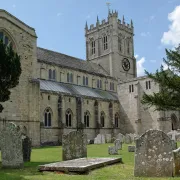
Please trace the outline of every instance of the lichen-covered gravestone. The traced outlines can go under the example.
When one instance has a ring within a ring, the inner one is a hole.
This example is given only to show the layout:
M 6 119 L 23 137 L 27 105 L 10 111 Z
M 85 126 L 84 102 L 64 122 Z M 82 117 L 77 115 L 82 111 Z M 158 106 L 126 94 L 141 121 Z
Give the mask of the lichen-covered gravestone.
M 27 136 L 22 135 L 22 139 L 23 153 L 23 158 L 24 162 L 30 162 L 31 152 L 31 146 L 32 142 L 31 144 L 31 139 Z
M 111 155 L 117 155 L 118 153 L 118 149 L 114 146 L 109 146 L 108 149 L 108 153 Z
M 128 152 L 135 152 L 135 146 L 131 145 L 129 145 L 128 148 Z
M 83 132 L 79 131 L 73 131 L 66 135 L 63 135 L 62 140 L 62 151 L 63 151 L 62 155 L 63 155 L 62 159 L 65 160 L 70 160 L 80 158 L 87 157 L 87 137 Z
M 121 150 L 122 148 L 122 142 L 118 139 L 117 138 L 114 142 L 114 144 L 117 150 Z
M 94 144 L 105 144 L 105 136 L 102 134 L 98 134 L 96 138 L 94 140 Z
M 111 143 L 112 141 L 112 139 L 111 134 L 105 134 L 105 142 L 107 143 Z
M 136 140 L 135 161 L 134 175 L 136 176 L 153 177 L 165 177 L 165 176 L 169 177 L 173 176 L 173 161 L 172 144 L 171 140 L 164 132 L 157 130 L 149 130 L 144 133 L 140 138 Z
M 132 142 L 131 136 L 128 134 L 126 134 L 124 139 L 126 144 L 131 144 Z
M 1 149 L 2 165 L 3 168 L 22 168 L 23 166 L 23 160 L 22 143 L 21 134 L 18 130 L 16 126 L 12 123 L 8 123 L 3 129 L 0 133 L 0 145 Z
M 120 133 L 118 135 L 117 133 L 116 139 L 119 139 L 123 144 L 124 142 L 124 135 Z
M 173 150 L 174 159 L 175 171 L 175 175 L 180 176 L 180 148 L 177 148 L 179 149 Z

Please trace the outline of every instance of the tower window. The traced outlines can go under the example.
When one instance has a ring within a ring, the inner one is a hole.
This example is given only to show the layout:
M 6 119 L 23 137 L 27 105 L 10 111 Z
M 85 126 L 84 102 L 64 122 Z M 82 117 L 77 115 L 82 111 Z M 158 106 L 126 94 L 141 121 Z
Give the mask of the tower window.
M 130 43 L 128 39 L 127 42 L 127 53 L 130 54 Z
M 132 84 L 133 85 L 129 85 L 129 90 L 130 94 L 132 92 L 134 92 L 134 85 Z
M 87 110 L 84 114 L 84 123 L 85 127 L 89 127 L 89 120 L 90 114 Z
M 44 116 L 44 126 L 46 127 L 50 127 L 51 126 L 51 122 L 52 114 L 50 109 L 48 107 L 45 111 Z
M 95 53 L 95 41 L 92 41 L 91 44 L 91 52 L 93 56 Z
M 103 37 L 103 42 L 104 50 L 107 50 L 108 48 L 108 37 L 106 36 Z
M 146 81 L 146 89 L 151 89 L 151 81 Z
M 118 38 L 118 47 L 120 52 L 122 52 L 122 42 L 121 38 Z

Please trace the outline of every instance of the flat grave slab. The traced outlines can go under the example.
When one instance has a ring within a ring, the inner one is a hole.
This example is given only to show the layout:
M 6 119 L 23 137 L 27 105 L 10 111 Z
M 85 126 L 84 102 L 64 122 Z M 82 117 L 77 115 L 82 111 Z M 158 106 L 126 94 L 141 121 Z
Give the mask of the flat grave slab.
M 67 173 L 78 173 L 76 174 L 86 173 L 91 170 L 94 169 L 101 167 L 105 167 L 104 166 L 122 162 L 122 158 L 121 157 L 119 158 L 81 158 L 72 160 L 64 161 L 53 163 L 42 165 L 39 166 L 39 171 L 57 171 Z

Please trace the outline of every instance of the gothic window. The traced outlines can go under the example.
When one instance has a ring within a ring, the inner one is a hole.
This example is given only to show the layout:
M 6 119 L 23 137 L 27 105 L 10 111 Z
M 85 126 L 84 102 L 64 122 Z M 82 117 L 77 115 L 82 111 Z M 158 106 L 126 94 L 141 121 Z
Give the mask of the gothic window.
M 122 40 L 119 36 L 118 38 L 118 47 L 120 52 L 122 52 Z
M 112 82 L 110 82 L 110 90 L 114 90 L 114 83 Z
M 94 55 L 95 53 L 95 43 L 94 39 L 91 43 L 91 54 Z
M 51 125 L 52 113 L 50 109 L 51 108 L 47 108 L 44 113 L 44 126 L 47 127 L 51 127 Z
M 69 73 L 67 73 L 67 81 L 68 83 L 70 78 L 69 77 Z
M 49 69 L 49 79 L 52 79 L 52 71 L 53 70 Z
M 103 44 L 104 50 L 107 50 L 108 48 L 108 38 L 109 37 L 105 36 L 103 38 Z
M 66 127 L 71 127 L 72 125 L 72 112 L 69 108 L 66 112 Z
M 67 82 L 69 82 L 73 83 L 73 74 L 71 73 L 67 73 Z
M 104 127 L 105 125 L 105 113 L 103 112 L 101 112 L 100 121 L 101 127 Z
M 98 78 L 97 83 L 97 88 L 101 87 L 100 86 L 100 83 Z
M 2 31 L 0 31 L 0 39 L 6 46 L 10 46 L 11 44 L 13 47 L 12 41 L 10 39 L 6 33 Z
M 90 114 L 87 110 L 84 114 L 84 123 L 85 127 L 89 127 L 89 124 Z
M 146 81 L 146 89 L 151 89 L 151 81 Z
M 102 80 L 99 80 L 98 78 L 97 83 L 97 88 L 102 88 Z
M 71 72 L 70 77 L 70 82 L 73 83 L 73 74 Z
M 88 77 L 86 77 L 86 86 L 88 86 Z
M 130 42 L 131 41 L 127 40 L 127 53 L 130 54 Z
M 56 72 L 57 71 L 53 70 L 52 79 L 56 80 L 54 79 L 56 79 Z
M 114 123 L 116 128 L 118 128 L 119 124 L 119 116 L 117 112 L 115 115 L 115 123 Z
M 85 85 L 85 76 L 83 76 L 83 85 Z
M 134 85 L 132 84 L 133 85 L 129 85 L 129 90 L 130 94 L 132 92 L 134 92 Z

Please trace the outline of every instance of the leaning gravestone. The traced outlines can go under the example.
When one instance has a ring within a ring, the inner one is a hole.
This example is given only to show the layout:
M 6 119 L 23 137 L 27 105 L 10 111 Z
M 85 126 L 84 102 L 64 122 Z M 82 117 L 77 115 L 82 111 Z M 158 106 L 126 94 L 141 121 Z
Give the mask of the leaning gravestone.
M 117 133 L 116 139 L 119 139 L 123 144 L 124 142 L 124 135 L 120 133 L 118 135 Z
M 31 144 L 31 139 L 27 136 L 22 135 L 22 140 L 23 154 L 23 161 L 26 162 L 30 162 L 31 154 L 31 146 L 32 142 Z
M 135 161 L 134 175 L 136 176 L 153 177 L 161 177 L 165 176 L 170 177 L 173 175 L 173 161 L 172 144 L 171 140 L 164 132 L 157 130 L 149 130 L 144 133 L 138 140 L 136 140 Z
M 80 158 L 87 157 L 87 137 L 83 132 L 77 131 L 73 131 L 66 135 L 63 135 L 62 140 L 62 146 L 63 154 L 62 152 L 63 158 L 61 159 L 66 160 L 70 160 Z
M 118 153 L 118 149 L 114 146 L 109 146 L 108 149 L 108 153 L 111 155 L 117 155 Z
M 114 142 L 114 144 L 117 150 L 121 150 L 122 148 L 122 142 L 118 139 L 117 138 Z
M 126 144 L 131 144 L 132 142 L 131 136 L 128 134 L 126 134 L 124 139 Z
M 102 134 L 98 134 L 96 138 L 94 140 L 94 144 L 105 144 L 105 136 Z
M 3 129 L 0 133 L 0 142 L 2 163 L 2 167 L 7 168 L 22 168 L 23 166 L 23 160 L 22 143 L 21 134 L 18 130 L 15 124 L 11 123 L 8 123 Z

